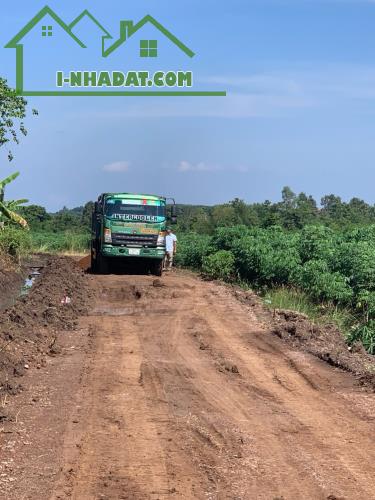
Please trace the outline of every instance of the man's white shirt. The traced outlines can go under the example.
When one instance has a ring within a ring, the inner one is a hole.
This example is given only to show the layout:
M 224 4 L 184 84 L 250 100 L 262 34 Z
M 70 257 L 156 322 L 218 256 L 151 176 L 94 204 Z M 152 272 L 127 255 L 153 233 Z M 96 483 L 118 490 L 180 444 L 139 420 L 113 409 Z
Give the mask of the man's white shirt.
M 174 242 L 177 242 L 177 238 L 176 235 L 171 233 L 172 234 L 166 235 L 165 241 L 166 243 L 166 251 L 169 252 L 173 252 L 174 248 Z

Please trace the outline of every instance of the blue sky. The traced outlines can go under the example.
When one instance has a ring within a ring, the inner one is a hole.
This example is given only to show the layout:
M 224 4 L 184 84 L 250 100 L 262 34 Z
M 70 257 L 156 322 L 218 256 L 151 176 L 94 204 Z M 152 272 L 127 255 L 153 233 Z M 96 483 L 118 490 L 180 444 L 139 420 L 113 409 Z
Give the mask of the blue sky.
M 87 7 L 116 38 L 119 32 L 119 21 L 123 19 L 139 20 L 146 14 L 151 14 L 198 54 L 193 61 L 183 61 L 179 54 L 172 54 L 162 68 L 192 67 L 197 88 L 229 91 L 227 97 L 198 98 L 194 97 L 128 97 L 116 98 L 52 97 L 29 98 L 29 105 L 39 110 L 39 116 L 27 120 L 29 133 L 19 146 L 13 147 L 15 158 L 11 165 L 6 163 L 6 150 L 0 153 L 2 176 L 18 168 L 23 175 L 9 189 L 8 196 L 25 197 L 52 210 L 80 205 L 104 191 L 148 192 L 173 196 L 181 203 L 221 203 L 239 196 L 249 202 L 279 199 L 281 188 L 288 184 L 297 192 L 304 191 L 318 198 L 332 192 L 346 199 L 357 196 L 375 204 L 375 2 L 365 1 L 273 0 L 191 1 L 141 0 L 134 2 L 116 0 L 64 1 L 51 0 L 49 4 L 64 21 L 70 22 Z M 2 8 L 0 20 L 0 46 L 4 46 L 45 4 L 37 1 L 22 0 Z M 37 85 L 41 69 L 52 74 L 57 60 L 66 65 L 75 58 L 74 48 L 69 47 L 62 53 L 39 50 L 27 64 L 28 78 Z M 15 85 L 15 50 L 0 48 L 0 75 Z M 119 55 L 112 68 L 127 70 L 129 62 Z

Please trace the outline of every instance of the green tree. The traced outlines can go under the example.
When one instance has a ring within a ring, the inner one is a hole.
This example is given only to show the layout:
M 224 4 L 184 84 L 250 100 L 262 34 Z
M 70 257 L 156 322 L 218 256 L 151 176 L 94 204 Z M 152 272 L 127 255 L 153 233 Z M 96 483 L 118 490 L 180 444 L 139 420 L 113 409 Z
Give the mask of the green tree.
M 25 136 L 27 135 L 27 131 L 22 120 L 26 117 L 26 111 L 27 101 L 21 96 L 17 95 L 16 91 L 9 87 L 6 80 L 0 77 L 0 147 L 12 141 L 18 144 L 19 142 L 19 135 L 20 133 Z M 12 152 L 9 149 L 8 156 L 10 162 L 13 158 Z M 33 110 L 33 114 L 37 114 L 37 110 Z
M 4 146 L 11 141 L 19 144 L 19 133 L 27 136 L 27 131 L 22 120 L 26 117 L 26 107 L 27 103 L 24 98 L 17 95 L 16 91 L 10 88 L 7 84 L 6 80 L 0 77 L 0 147 Z M 26 227 L 27 223 L 23 217 L 17 214 L 17 210 L 22 203 L 27 202 L 27 200 L 20 200 L 6 201 L 4 194 L 5 186 L 14 180 L 19 175 L 18 171 L 0 182 L 0 213 L 3 225 L 6 220 L 20 225 Z M 8 150 L 8 160 L 12 162 L 13 156 L 11 150 Z M 38 114 L 34 109 L 33 114 Z
M 348 213 L 348 218 L 351 224 L 363 224 L 371 222 L 373 219 L 373 214 L 370 206 L 364 201 L 358 198 L 352 198 L 349 203 L 347 207 Z
M 296 207 L 296 196 L 289 186 L 285 186 L 282 190 L 282 202 L 283 206 L 287 209 L 291 209 Z
M 51 216 L 49 215 L 44 207 L 37 205 L 34 204 L 21 207 L 19 212 L 28 222 L 31 227 L 38 227 L 42 225 L 47 221 L 51 219 Z
M 233 207 L 237 220 L 237 224 L 243 224 L 247 226 L 254 226 L 259 224 L 257 213 L 251 205 L 247 205 L 244 201 L 236 198 L 229 203 Z
M 296 214 L 298 221 L 298 227 L 301 228 L 308 224 L 312 224 L 316 220 L 318 213 L 317 205 L 316 202 L 312 196 L 308 196 L 302 192 L 296 197 Z
M 282 201 L 279 205 L 279 209 L 281 217 L 282 225 L 288 229 L 292 229 L 300 227 L 300 221 L 296 210 L 297 206 L 297 198 L 295 193 L 286 185 L 282 190 Z
M 190 222 L 191 226 L 191 230 L 197 233 L 202 234 L 211 234 L 212 230 L 212 224 L 210 216 L 208 212 L 202 207 L 198 207 L 193 213 Z
M 346 213 L 346 208 L 340 197 L 331 194 L 325 196 L 321 199 L 322 213 L 323 218 L 329 219 L 337 224 L 342 223 L 345 217 Z
M 81 218 L 74 210 L 70 210 L 66 207 L 62 207 L 64 208 L 58 212 L 53 216 L 52 227 L 53 232 L 57 232 L 67 230 L 73 230 L 79 228 L 81 225 Z
M 91 222 L 92 214 L 94 206 L 94 202 L 90 201 L 84 205 L 82 212 L 81 219 L 81 223 L 85 228 L 90 229 L 91 225 Z
M 213 208 L 212 213 L 212 219 L 215 227 L 224 226 L 231 226 L 235 225 L 240 222 L 238 219 L 238 215 L 234 207 L 230 204 L 225 204 L 221 205 L 218 205 Z
M 264 203 L 260 204 L 255 204 L 254 206 L 255 212 L 256 210 L 258 220 L 261 227 L 265 228 L 278 225 L 281 225 L 281 217 L 278 208 L 277 204 L 273 204 L 267 199 Z

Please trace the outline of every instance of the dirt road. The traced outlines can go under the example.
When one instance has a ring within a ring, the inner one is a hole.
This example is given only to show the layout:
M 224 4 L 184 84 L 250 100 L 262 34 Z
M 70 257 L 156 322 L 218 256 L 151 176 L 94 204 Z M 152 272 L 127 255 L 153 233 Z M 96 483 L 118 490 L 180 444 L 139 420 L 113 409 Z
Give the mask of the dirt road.
M 90 316 L 84 321 L 94 335 L 94 347 L 77 396 L 78 408 L 72 416 L 64 440 L 62 473 L 56 483 L 51 499 L 73 498 L 77 500 L 106 499 L 292 499 L 374 499 L 375 455 L 374 439 L 375 397 L 356 388 L 352 377 L 300 352 L 294 352 L 265 329 L 250 310 L 234 298 L 229 290 L 214 284 L 201 282 L 187 274 L 171 274 L 160 282 L 145 276 L 101 276 L 94 279 L 100 289 L 99 298 Z
M 42 369 L 28 374 L 34 385 L 16 400 L 19 408 L 8 442 L 1 447 L 0 498 L 39 500 L 200 499 L 235 500 L 374 499 L 375 455 L 374 439 L 375 421 L 375 395 L 359 387 L 353 377 L 289 346 L 270 332 L 270 328 L 256 309 L 239 302 L 229 288 L 202 281 L 187 273 L 177 272 L 157 280 L 149 276 L 92 276 L 89 281 L 98 294 L 89 314 L 80 320 L 80 330 L 61 336 L 63 356 L 47 359 L 48 378 Z

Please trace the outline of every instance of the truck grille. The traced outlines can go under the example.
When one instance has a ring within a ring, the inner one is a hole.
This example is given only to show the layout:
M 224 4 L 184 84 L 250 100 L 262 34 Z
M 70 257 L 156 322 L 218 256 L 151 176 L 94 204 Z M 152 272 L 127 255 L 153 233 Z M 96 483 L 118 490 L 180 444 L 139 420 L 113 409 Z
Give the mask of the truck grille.
M 112 233 L 112 244 L 115 245 L 133 246 L 138 245 L 136 246 L 151 247 L 157 247 L 158 235 L 133 235 L 121 233 Z

